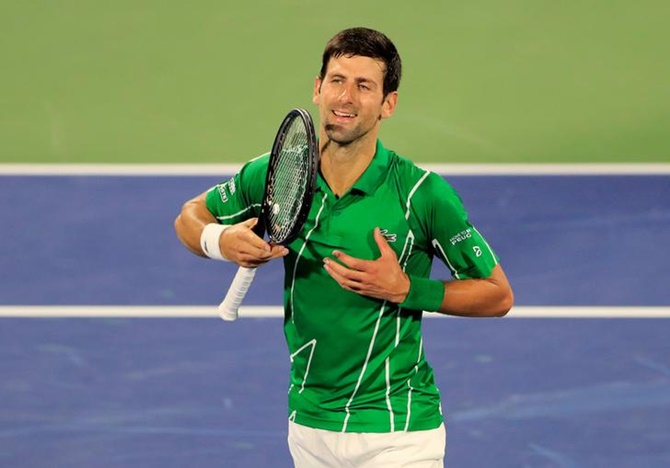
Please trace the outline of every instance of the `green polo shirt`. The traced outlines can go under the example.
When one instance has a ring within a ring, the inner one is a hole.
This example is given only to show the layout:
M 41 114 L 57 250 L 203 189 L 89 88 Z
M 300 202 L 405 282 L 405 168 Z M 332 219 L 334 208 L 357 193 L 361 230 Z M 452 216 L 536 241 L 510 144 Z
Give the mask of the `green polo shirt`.
M 327 430 L 353 432 L 378 432 L 426 430 L 438 427 L 442 421 L 439 392 L 435 384 L 433 372 L 423 353 L 421 329 L 422 310 L 436 311 L 441 303 L 444 289 L 439 281 L 429 279 L 433 257 L 437 256 L 447 265 L 455 279 L 488 277 L 498 260 L 486 241 L 470 223 L 459 196 L 443 178 L 416 166 L 411 162 L 386 149 L 378 142 L 374 159 L 353 187 L 342 197 L 336 197 L 320 175 L 317 180 L 317 187 L 309 216 L 299 237 L 288 246 L 289 254 L 284 259 L 284 330 L 290 354 L 289 418 L 298 424 Z M 372 234 L 378 226 L 398 257 L 401 266 L 411 279 L 410 293 L 405 303 L 397 304 L 362 296 L 342 289 L 323 268 L 323 257 L 331 257 L 335 248 L 357 258 L 373 260 L 381 255 Z M 249 162 L 233 178 L 212 188 L 207 194 L 207 207 L 222 224 L 233 224 L 258 215 L 268 161 L 266 154 Z

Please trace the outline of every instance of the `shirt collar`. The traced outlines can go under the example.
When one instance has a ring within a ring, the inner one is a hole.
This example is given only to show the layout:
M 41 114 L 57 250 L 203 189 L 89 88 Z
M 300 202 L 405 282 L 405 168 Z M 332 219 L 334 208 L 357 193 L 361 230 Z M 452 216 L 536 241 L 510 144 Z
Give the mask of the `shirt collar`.
M 369 195 L 375 192 L 385 179 L 387 174 L 390 157 L 389 156 L 389 152 L 378 139 L 376 143 L 376 151 L 374 156 L 370 163 L 362 175 L 353 185 L 352 190 L 357 190 Z
M 367 195 L 373 194 L 376 190 L 384 181 L 387 173 L 390 160 L 389 152 L 378 139 L 376 143 L 376 150 L 373 158 L 364 172 L 354 184 L 350 190 L 360 192 Z M 317 190 L 325 190 L 327 185 L 320 172 L 317 175 Z

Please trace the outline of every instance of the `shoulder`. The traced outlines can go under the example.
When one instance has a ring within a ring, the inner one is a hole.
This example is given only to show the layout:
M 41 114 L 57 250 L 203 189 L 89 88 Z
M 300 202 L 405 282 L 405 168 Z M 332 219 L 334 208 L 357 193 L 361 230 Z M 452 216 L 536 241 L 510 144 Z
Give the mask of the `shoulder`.
M 460 198 L 453 186 L 446 181 L 441 175 L 421 167 L 410 160 L 391 151 L 391 158 L 396 181 L 402 188 L 414 201 L 423 203 L 434 202 L 439 199 L 446 200 L 454 199 L 460 203 Z
M 242 166 L 238 174 L 239 177 L 255 182 L 260 179 L 264 185 L 265 176 L 266 177 L 270 154 L 266 153 L 250 160 Z
M 389 150 L 390 163 L 392 167 L 397 179 L 404 181 L 409 184 L 413 184 L 426 177 L 426 174 L 431 172 L 422 168 L 409 159 Z
M 231 178 L 217 184 L 208 190 L 207 195 L 207 206 L 211 213 L 220 214 L 258 203 L 262 198 L 265 185 L 265 181 L 269 159 L 269 154 L 264 154 L 246 162 Z

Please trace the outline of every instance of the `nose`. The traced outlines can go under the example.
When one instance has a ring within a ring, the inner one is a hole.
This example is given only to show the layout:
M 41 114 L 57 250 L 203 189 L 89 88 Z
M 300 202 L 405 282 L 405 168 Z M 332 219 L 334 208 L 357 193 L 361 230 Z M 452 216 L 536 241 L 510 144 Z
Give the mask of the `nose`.
M 338 97 L 339 101 L 342 102 L 351 102 L 353 98 L 355 91 L 355 86 L 350 85 L 352 84 L 342 85 L 341 91 Z

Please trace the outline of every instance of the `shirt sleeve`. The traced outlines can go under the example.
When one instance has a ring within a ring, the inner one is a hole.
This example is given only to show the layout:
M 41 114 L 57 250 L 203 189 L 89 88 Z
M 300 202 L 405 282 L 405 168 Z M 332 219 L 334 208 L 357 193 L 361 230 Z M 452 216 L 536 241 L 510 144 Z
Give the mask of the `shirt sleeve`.
M 489 277 L 499 258 L 479 231 L 469 221 L 467 212 L 460 197 L 453 187 L 437 174 L 431 173 L 426 181 L 427 197 L 427 224 L 426 228 L 434 253 L 449 269 L 453 277 L 457 279 L 482 278 Z
M 263 155 L 248 162 L 231 178 L 216 185 L 208 190 L 206 197 L 206 207 L 216 218 L 220 224 L 235 224 L 250 218 L 259 216 L 267 171 L 269 155 Z

